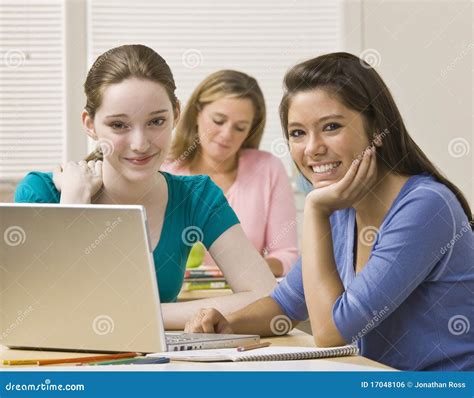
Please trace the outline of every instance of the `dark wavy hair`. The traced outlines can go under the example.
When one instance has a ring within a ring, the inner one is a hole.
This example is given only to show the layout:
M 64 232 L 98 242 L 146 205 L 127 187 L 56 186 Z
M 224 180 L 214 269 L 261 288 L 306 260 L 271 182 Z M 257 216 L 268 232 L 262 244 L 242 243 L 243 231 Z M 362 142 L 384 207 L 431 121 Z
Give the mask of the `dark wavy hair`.
M 280 104 L 280 117 L 282 126 L 286 139 L 288 139 L 288 111 L 293 97 L 300 92 L 316 89 L 322 89 L 335 96 L 348 108 L 358 112 L 363 116 L 366 130 L 383 135 L 383 145 L 377 148 L 377 157 L 378 165 L 387 168 L 400 175 L 414 175 L 426 172 L 435 177 L 436 180 L 445 185 L 453 192 L 459 201 L 471 224 L 473 219 L 469 204 L 459 188 L 445 177 L 441 173 L 428 158 L 410 136 L 404 123 L 402 117 L 388 88 L 379 75 L 368 63 L 354 55 L 343 52 L 325 54 L 296 65 L 287 72 L 284 79 L 284 94 Z

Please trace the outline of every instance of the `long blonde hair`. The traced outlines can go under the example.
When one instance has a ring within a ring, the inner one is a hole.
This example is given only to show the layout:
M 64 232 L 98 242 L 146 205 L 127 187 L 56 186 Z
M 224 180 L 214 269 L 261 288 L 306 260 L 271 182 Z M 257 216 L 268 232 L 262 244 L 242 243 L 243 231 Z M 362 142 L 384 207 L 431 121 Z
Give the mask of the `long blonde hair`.
M 85 108 L 91 118 L 94 118 L 96 111 L 100 107 L 104 90 L 107 86 L 119 83 L 129 78 L 136 78 L 148 80 L 161 84 L 165 89 L 172 104 L 175 116 L 179 114 L 179 102 L 175 94 L 176 87 L 172 73 L 166 61 L 157 53 L 152 49 L 143 45 L 125 45 L 109 50 L 98 57 L 90 69 L 84 84 L 84 89 L 87 100 Z M 103 160 L 103 155 L 99 145 L 96 150 L 91 153 L 86 157 L 85 161 L 96 160 Z
M 250 99 L 254 107 L 254 116 L 249 133 L 242 145 L 241 148 L 253 148 L 258 149 L 262 138 L 266 120 L 266 109 L 263 94 L 256 80 L 244 73 L 233 70 L 221 70 L 210 75 L 199 84 L 194 91 L 189 99 L 178 123 L 172 143 L 170 153 L 168 158 L 170 162 L 179 160 L 181 165 L 187 165 L 191 163 L 199 152 L 199 142 L 197 126 L 197 119 L 198 115 L 206 105 L 225 97 L 244 99 Z

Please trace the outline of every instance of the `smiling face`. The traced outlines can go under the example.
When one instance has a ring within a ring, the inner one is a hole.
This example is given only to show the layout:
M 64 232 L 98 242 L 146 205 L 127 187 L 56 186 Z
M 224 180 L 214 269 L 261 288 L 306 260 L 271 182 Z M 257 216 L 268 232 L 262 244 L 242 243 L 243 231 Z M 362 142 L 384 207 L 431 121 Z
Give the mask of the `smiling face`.
M 199 113 L 197 117 L 198 132 L 203 156 L 210 158 L 215 162 L 220 163 L 234 156 L 239 150 L 242 144 L 249 134 L 254 116 L 254 107 L 251 99 L 243 99 L 226 97 L 215 101 L 205 106 Z
M 288 113 L 288 134 L 291 156 L 302 173 L 312 184 L 315 189 L 330 185 L 340 180 L 345 174 L 354 160 L 369 146 L 368 136 L 364 126 L 364 120 L 361 114 L 346 107 L 334 96 L 330 96 L 325 90 L 315 89 L 315 90 L 299 92 L 291 100 Z
M 86 112 L 82 116 L 88 134 L 100 144 L 104 153 L 104 168 L 110 166 L 118 173 L 130 181 L 142 181 L 153 177 L 158 171 L 169 149 L 172 130 L 175 122 L 172 104 L 163 86 L 153 81 L 131 78 L 109 86 L 103 91 L 101 105 L 97 110 L 93 121 Z

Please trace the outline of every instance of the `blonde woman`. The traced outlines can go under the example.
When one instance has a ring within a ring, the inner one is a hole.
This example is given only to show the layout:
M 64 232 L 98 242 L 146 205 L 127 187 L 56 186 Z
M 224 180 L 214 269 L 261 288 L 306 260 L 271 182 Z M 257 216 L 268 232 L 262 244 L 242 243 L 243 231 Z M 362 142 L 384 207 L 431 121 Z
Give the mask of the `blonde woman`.
M 70 204 L 140 204 L 146 208 L 161 301 L 166 329 L 182 329 L 187 319 L 200 307 L 215 306 L 226 313 L 237 309 L 268 293 L 276 282 L 262 258 L 247 239 L 236 217 L 219 188 L 206 176 L 181 177 L 158 171 L 169 150 L 172 130 L 178 120 L 180 112 L 173 76 L 165 60 L 150 48 L 140 45 L 127 45 L 112 49 L 98 57 L 89 72 L 84 86 L 87 102 L 82 117 L 84 127 L 88 135 L 99 142 L 102 150 L 79 162 L 70 162 L 56 172 L 54 182 L 52 173 L 29 173 L 18 186 L 15 195 L 16 202 L 36 202 Z M 223 298 L 173 304 L 182 286 L 186 259 L 195 236 L 199 236 L 223 272 L 235 294 Z
M 187 175 L 207 174 L 222 190 L 241 223 L 243 230 L 254 246 L 264 257 L 275 277 L 285 275 L 297 258 L 296 213 L 292 191 L 288 177 L 281 161 L 271 154 L 258 149 L 264 129 L 266 115 L 264 98 L 257 81 L 244 73 L 232 70 L 221 70 L 210 75 L 195 89 L 188 102 L 175 133 L 169 159 L 161 168 L 174 174 Z

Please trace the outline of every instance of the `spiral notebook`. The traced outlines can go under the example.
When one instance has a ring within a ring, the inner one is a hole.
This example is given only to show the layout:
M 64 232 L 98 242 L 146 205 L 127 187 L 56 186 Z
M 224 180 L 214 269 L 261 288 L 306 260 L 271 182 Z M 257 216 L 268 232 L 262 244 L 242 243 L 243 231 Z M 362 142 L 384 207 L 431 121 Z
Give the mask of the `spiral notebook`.
M 242 352 L 238 352 L 236 348 L 187 351 L 177 352 L 168 352 L 149 354 L 148 356 L 166 357 L 174 360 L 200 362 L 223 362 L 230 361 L 234 362 L 249 361 L 275 361 L 298 360 L 314 359 L 358 355 L 358 348 L 354 345 L 346 345 L 337 347 L 323 348 L 283 346 L 268 347 Z

